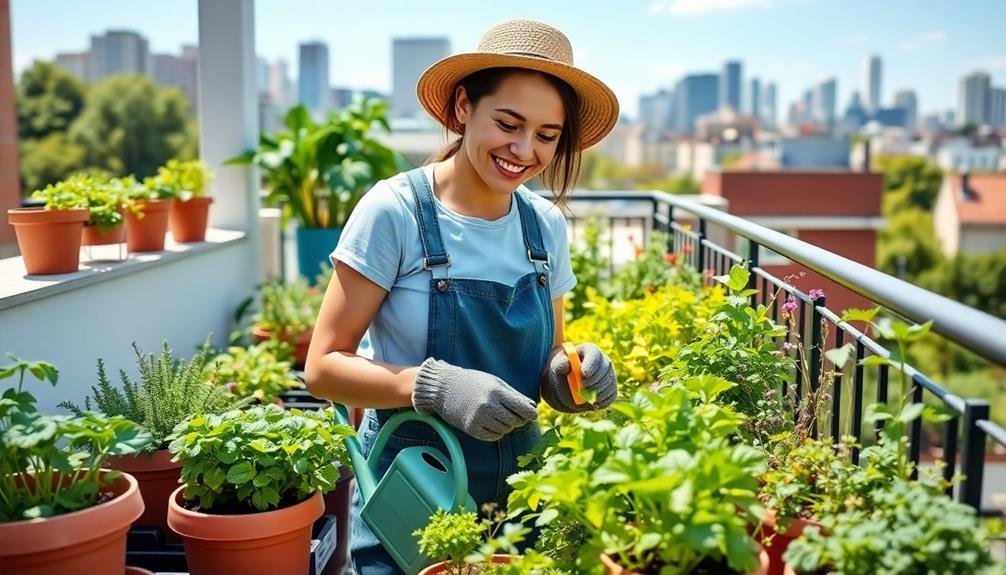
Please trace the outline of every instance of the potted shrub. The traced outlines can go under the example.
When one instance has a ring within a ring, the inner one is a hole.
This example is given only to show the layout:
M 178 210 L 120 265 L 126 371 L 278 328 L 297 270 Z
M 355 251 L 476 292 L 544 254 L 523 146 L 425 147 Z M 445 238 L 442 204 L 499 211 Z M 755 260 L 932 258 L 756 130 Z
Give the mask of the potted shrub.
M 897 479 L 872 492 L 872 506 L 841 513 L 823 520 L 824 527 L 831 533 L 824 538 L 817 527 L 808 528 L 801 537 L 791 544 L 784 556 L 790 573 L 813 575 L 820 573 L 843 575 L 870 573 L 889 575 L 907 575 L 919 573 L 972 574 L 1006 573 L 1006 565 L 995 561 L 990 552 L 988 534 L 976 517 L 973 508 L 953 501 L 939 490 L 921 483 Z
M 88 413 L 73 417 L 45 415 L 37 411 L 35 397 L 23 388 L 26 373 L 55 385 L 59 376 L 56 367 L 44 362 L 28 363 L 10 355 L 14 363 L 0 367 L 0 379 L 17 378 L 17 386 L 5 388 L 0 400 L 0 516 L 0 571 L 6 575 L 40 575 L 70 573 L 122 573 L 125 569 L 126 534 L 130 525 L 144 510 L 135 479 L 131 476 L 102 468 L 108 456 L 129 454 L 146 447 L 150 439 L 146 432 L 124 418 Z
M 260 403 L 280 403 L 279 396 L 286 391 L 303 386 L 300 382 L 292 376 L 290 362 L 277 359 L 277 346 L 284 345 L 269 339 L 249 347 L 231 346 L 226 352 L 216 356 L 212 362 L 206 366 L 208 376 L 213 376 L 218 383 L 223 385 L 236 397 L 254 400 Z
M 193 575 L 229 573 L 274 575 L 307 573 L 312 525 L 324 512 L 322 493 L 334 488 L 339 478 L 339 465 L 349 465 L 344 439 L 353 434 L 351 427 L 333 424 L 331 409 L 309 413 L 297 409 L 285 410 L 272 403 L 220 414 L 200 415 L 178 425 L 172 437 L 170 448 L 182 465 L 183 485 L 172 494 L 169 502 L 168 523 L 184 540 L 188 566 Z
M 291 217 L 298 221 L 297 236 L 298 262 L 300 272 L 304 277 L 313 278 L 320 264 L 328 261 L 328 256 L 337 244 L 346 220 L 364 192 L 379 180 L 387 178 L 409 167 L 402 157 L 381 143 L 372 133 L 375 126 L 390 131 L 386 116 L 387 104 L 376 100 L 365 100 L 333 114 L 322 124 L 313 121 L 306 107 L 299 105 L 289 110 L 285 118 L 286 131 L 278 134 L 262 134 L 257 149 L 229 160 L 228 164 L 254 164 L 259 168 L 268 191 L 266 202 L 270 205 L 282 208 L 281 224 L 285 227 Z
M 126 180 L 130 189 L 129 194 L 137 209 L 126 213 L 127 231 L 127 247 L 130 252 L 148 252 L 163 251 L 168 227 L 169 214 L 175 192 L 174 188 L 168 186 L 155 177 L 144 178 L 142 185 L 137 185 L 130 180 Z
M 154 179 L 158 187 L 170 190 L 172 200 L 169 213 L 169 225 L 174 242 L 182 243 L 200 242 L 205 240 L 210 205 L 214 199 L 205 195 L 206 187 L 212 179 L 212 174 L 201 160 L 181 161 L 172 159 L 164 166 L 160 167 Z
M 108 467 L 129 473 L 136 478 L 145 504 L 145 512 L 135 523 L 139 526 L 159 528 L 166 538 L 174 539 L 174 534 L 166 527 L 168 496 L 178 487 L 181 466 L 167 449 L 170 435 L 175 426 L 198 414 L 223 412 L 241 404 L 225 388 L 207 380 L 206 370 L 212 368 L 208 360 L 212 351 L 207 340 L 190 362 L 175 358 L 166 341 L 159 356 L 146 355 L 133 343 L 139 375 L 138 381 L 132 381 L 123 370 L 119 371 L 122 387 L 114 387 L 107 376 L 103 360 L 97 359 L 98 382 L 85 399 L 85 410 L 96 409 L 107 415 L 120 416 L 141 426 L 152 438 L 148 448 L 140 453 L 109 458 Z M 80 407 L 68 402 L 59 405 L 77 414 L 81 413 Z
M 115 244 L 124 242 L 126 234 L 125 221 L 125 212 L 134 207 L 128 195 L 128 188 L 121 180 L 112 178 L 102 173 L 91 174 L 79 173 L 57 184 L 78 197 L 80 205 L 88 209 L 89 217 L 83 229 L 82 246 Z
M 639 391 L 628 401 L 618 401 L 609 408 L 610 419 L 571 418 L 547 435 L 539 469 L 517 473 L 508 479 L 514 490 L 509 499 L 511 510 L 529 509 L 542 527 L 556 521 L 573 521 L 582 530 L 576 548 L 571 570 L 578 572 L 655 574 L 660 573 L 766 573 L 768 557 L 749 533 L 748 524 L 760 518 L 764 511 L 757 498 L 757 476 L 766 467 L 761 451 L 733 440 L 744 419 L 729 406 L 718 405 L 716 398 L 735 384 L 709 375 L 672 382 L 654 391 Z
M 313 325 L 320 307 L 323 295 L 310 288 L 305 280 L 299 278 L 288 283 L 276 282 L 264 284 L 261 289 L 261 310 L 253 317 L 252 336 L 254 342 L 273 340 L 284 342 L 292 349 L 292 362 L 295 368 L 303 368 L 310 343 Z
M 46 199 L 45 207 L 13 208 L 8 210 L 8 221 L 14 227 L 19 247 L 28 275 L 40 275 L 69 273 L 77 271 L 79 264 L 82 230 L 89 217 L 88 209 L 82 205 L 79 196 L 60 184 L 54 184 L 32 193 L 32 197 Z

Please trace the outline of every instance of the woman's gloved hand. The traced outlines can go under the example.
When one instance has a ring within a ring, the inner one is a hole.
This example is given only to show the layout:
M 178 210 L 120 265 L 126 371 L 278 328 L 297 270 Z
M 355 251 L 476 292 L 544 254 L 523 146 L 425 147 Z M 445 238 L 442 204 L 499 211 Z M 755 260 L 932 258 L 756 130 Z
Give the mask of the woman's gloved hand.
M 417 412 L 424 414 L 435 414 L 454 427 L 478 439 L 485 441 L 495 441 L 514 430 L 536 420 L 537 414 L 535 403 L 500 379 L 486 372 L 462 368 L 429 357 L 420 367 L 414 386 L 412 402 Z
M 584 389 L 594 390 L 596 399 L 593 403 L 576 404 L 569 388 L 567 377 L 571 369 L 570 361 L 560 347 L 551 356 L 541 382 L 541 393 L 544 400 L 555 410 L 568 413 L 580 412 L 606 408 L 612 403 L 617 395 L 617 379 L 611 359 L 594 344 L 588 343 L 576 346 L 581 360 L 581 379 Z

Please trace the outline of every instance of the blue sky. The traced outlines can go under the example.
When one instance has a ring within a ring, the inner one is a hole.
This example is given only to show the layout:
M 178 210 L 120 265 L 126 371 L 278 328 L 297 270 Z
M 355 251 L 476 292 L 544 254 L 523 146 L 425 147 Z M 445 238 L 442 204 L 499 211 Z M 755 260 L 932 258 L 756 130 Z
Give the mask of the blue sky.
M 922 112 L 956 107 L 958 78 L 979 67 L 992 74 L 993 84 L 1006 87 L 1006 0 L 909 1 L 897 0 L 512 0 L 504 3 L 445 0 L 377 0 L 370 2 L 303 0 L 259 0 L 256 5 L 256 43 L 258 53 L 270 59 L 283 56 L 295 70 L 298 41 L 315 38 L 329 43 L 332 84 L 389 90 L 391 38 L 402 36 L 447 36 L 455 53 L 473 48 L 482 32 L 496 21 L 519 16 L 541 20 L 561 28 L 572 40 L 577 64 L 608 82 L 617 93 L 626 114 L 635 115 L 638 95 L 668 86 L 685 73 L 720 70 L 724 60 L 737 57 L 743 61 L 745 80 L 754 75 L 779 85 L 779 113 L 806 88 L 829 75 L 838 78 L 840 112 L 853 90 L 861 89 L 863 61 L 870 53 L 880 54 L 884 62 L 883 98 L 890 105 L 896 88 L 915 88 Z M 152 51 L 176 53 L 182 44 L 197 41 L 196 0 L 12 0 L 13 53 L 16 72 L 38 59 L 51 59 L 58 51 L 81 51 L 88 46 L 90 35 L 112 28 L 136 29 L 150 40 Z

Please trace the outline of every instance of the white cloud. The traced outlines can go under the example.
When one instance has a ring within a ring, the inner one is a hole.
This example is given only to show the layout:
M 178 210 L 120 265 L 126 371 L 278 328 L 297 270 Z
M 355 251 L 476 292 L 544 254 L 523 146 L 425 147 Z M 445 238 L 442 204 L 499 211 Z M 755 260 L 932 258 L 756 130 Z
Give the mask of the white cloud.
M 944 31 L 932 31 L 923 33 L 916 36 L 899 42 L 897 46 L 900 51 L 915 51 L 930 45 L 944 42 L 948 36 Z
M 1006 70 L 1006 54 L 996 55 L 982 58 L 975 62 L 975 67 L 984 70 Z
M 690 15 L 708 12 L 742 10 L 752 8 L 768 8 L 773 4 L 773 0 L 670 0 L 667 11 L 676 15 Z

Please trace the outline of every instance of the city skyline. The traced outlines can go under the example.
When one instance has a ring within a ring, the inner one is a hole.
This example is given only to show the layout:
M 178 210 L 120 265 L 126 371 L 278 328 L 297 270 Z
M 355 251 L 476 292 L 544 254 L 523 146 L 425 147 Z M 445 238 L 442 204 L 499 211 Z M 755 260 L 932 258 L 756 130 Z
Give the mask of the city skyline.
M 897 90 L 912 89 L 917 96 L 919 114 L 956 109 L 958 80 L 979 68 L 989 74 L 993 85 L 1006 85 L 1006 43 L 981 30 L 994 30 L 994 22 L 1006 19 L 1006 3 L 965 2 L 982 9 L 979 17 L 967 10 L 951 11 L 956 18 L 945 18 L 946 7 L 902 13 L 878 36 L 877 23 L 861 16 L 872 11 L 879 22 L 898 12 L 897 5 L 872 6 L 864 2 L 848 2 L 828 24 L 829 33 L 814 40 L 821 50 L 793 50 L 793 42 L 771 36 L 771 32 L 813 15 L 820 17 L 836 11 L 834 7 L 814 0 L 764 0 L 629 2 L 613 17 L 638 28 L 630 46 L 618 41 L 619 27 L 606 26 L 605 32 L 616 40 L 607 42 L 584 30 L 612 17 L 610 7 L 587 1 L 576 13 L 519 1 L 512 8 L 480 7 L 457 12 L 457 3 L 433 0 L 425 5 L 427 18 L 415 20 L 415 8 L 399 2 L 388 2 L 394 9 L 382 14 L 354 14 L 352 26 L 333 26 L 327 33 L 308 21 L 291 24 L 291 18 L 305 13 L 269 0 L 257 3 L 256 52 L 271 61 L 283 57 L 292 73 L 298 66 L 297 49 L 301 42 L 322 41 L 329 45 L 331 85 L 391 92 L 392 76 L 391 54 L 393 38 L 443 35 L 455 53 L 472 48 L 484 28 L 505 17 L 528 16 L 557 25 L 572 38 L 578 64 L 612 84 L 627 116 L 637 117 L 638 97 L 671 88 L 687 74 L 719 73 L 727 60 L 740 60 L 743 65 L 742 89 L 754 77 L 777 86 L 778 114 L 808 88 L 831 76 L 837 80 L 836 105 L 840 114 L 854 90 L 863 95 L 862 70 L 864 60 L 875 53 L 883 60 L 882 105 L 891 107 Z M 109 0 L 100 3 L 110 10 L 88 10 L 86 5 L 54 0 L 47 2 L 13 0 L 14 73 L 18 73 L 35 59 L 53 60 L 57 52 L 84 51 L 92 36 L 114 29 L 133 29 L 148 38 L 152 53 L 178 53 L 183 44 L 196 42 L 196 1 L 144 6 Z M 701 32 L 711 26 L 722 34 L 731 22 L 748 21 L 751 28 L 731 42 L 712 41 Z M 338 3 L 303 2 L 295 5 L 320 14 L 339 13 Z M 686 42 L 696 49 L 679 54 L 664 47 Z M 662 33 L 643 33 L 656 20 L 662 20 Z M 858 12 L 861 20 L 850 30 L 847 12 Z M 36 17 L 41 14 L 62 14 L 56 22 Z M 455 24 L 448 28 L 437 15 L 448 15 Z M 792 29 L 794 40 L 810 32 Z

